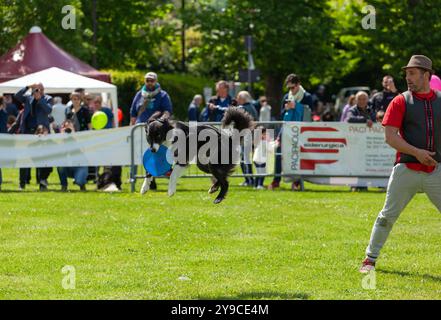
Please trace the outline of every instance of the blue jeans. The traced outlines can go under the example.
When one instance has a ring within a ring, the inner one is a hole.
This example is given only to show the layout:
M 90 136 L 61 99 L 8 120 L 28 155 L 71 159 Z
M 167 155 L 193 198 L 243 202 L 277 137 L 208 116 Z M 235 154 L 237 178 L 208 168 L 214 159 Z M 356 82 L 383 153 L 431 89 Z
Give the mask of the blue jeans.
M 88 171 L 88 167 L 60 167 L 58 168 L 57 168 L 61 185 L 63 186 L 67 186 L 68 184 L 67 178 L 74 178 L 74 183 L 78 185 L 79 186 L 84 186 L 87 182 Z
M 0 168 L 0 186 L 2 183 L 2 172 Z

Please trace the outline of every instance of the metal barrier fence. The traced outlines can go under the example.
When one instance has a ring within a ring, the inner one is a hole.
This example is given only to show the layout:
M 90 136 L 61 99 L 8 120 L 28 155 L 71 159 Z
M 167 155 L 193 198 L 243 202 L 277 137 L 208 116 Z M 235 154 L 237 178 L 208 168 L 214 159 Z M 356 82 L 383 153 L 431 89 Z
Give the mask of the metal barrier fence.
M 131 159 L 130 176 L 131 192 L 135 192 L 136 179 L 144 179 L 146 175 L 137 175 L 137 166 L 135 163 L 135 132 L 142 128 L 142 139 L 146 140 L 144 131 L 145 123 L 139 123 L 132 128 L 131 133 Z M 209 174 L 201 173 L 197 166 L 190 166 L 187 170 L 185 175 L 182 176 L 182 178 L 203 178 L 212 177 Z M 268 129 L 274 129 L 276 134 L 275 135 L 279 132 L 285 121 L 271 121 L 269 122 L 256 122 L 255 121 L 256 125 L 261 125 Z M 292 177 L 292 175 L 287 175 L 271 173 L 265 174 L 240 174 L 236 173 L 230 176 L 233 177 L 263 177 L 288 176 Z M 198 122 L 198 124 L 207 125 L 211 125 L 219 127 L 221 126 L 221 122 Z M 274 155 L 281 155 L 281 153 L 275 152 Z M 166 178 L 165 177 L 157 177 L 160 178 Z
M 331 174 L 328 175 L 324 174 L 319 175 L 313 174 L 303 174 L 301 176 L 294 176 L 293 174 L 274 173 L 260 174 L 255 173 L 249 174 L 241 174 L 235 173 L 230 177 L 254 177 L 277 177 L 302 178 L 301 189 L 304 189 L 303 183 L 303 179 L 313 183 L 319 183 L 318 179 L 327 179 L 331 178 L 335 181 L 338 179 L 343 179 L 347 178 L 352 179 L 360 179 L 356 182 L 352 183 L 347 182 L 333 183 L 339 185 L 358 185 L 362 184 L 385 187 L 389 177 L 387 176 L 366 176 L 358 177 L 349 174 L 345 174 L 336 176 Z M 137 165 L 135 165 L 135 140 L 135 132 L 141 128 L 145 128 L 145 124 L 137 124 L 132 128 L 131 135 L 131 161 L 130 176 L 131 192 L 135 192 L 136 179 L 144 179 L 146 175 L 137 175 Z M 200 171 L 196 165 L 191 165 L 182 178 L 206 178 L 211 176 Z M 282 121 L 272 121 L 270 122 L 256 122 L 257 125 L 261 125 L 267 128 L 275 130 L 275 137 L 286 122 Z M 198 124 L 205 124 L 209 125 L 220 126 L 221 122 L 198 122 Z M 146 139 L 144 129 L 140 133 L 142 134 L 141 138 L 144 142 Z M 273 156 L 281 156 L 280 152 L 275 151 Z M 272 164 L 268 162 L 267 171 Z M 138 148 L 143 148 L 141 144 Z

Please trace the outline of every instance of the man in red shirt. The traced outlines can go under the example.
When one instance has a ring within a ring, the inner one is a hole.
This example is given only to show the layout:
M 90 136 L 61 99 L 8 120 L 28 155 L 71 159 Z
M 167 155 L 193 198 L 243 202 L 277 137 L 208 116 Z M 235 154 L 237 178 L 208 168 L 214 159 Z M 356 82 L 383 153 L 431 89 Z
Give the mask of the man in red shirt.
M 389 180 L 386 199 L 384 206 L 377 218 L 373 228 L 369 244 L 366 250 L 366 256 L 359 272 L 367 273 L 375 269 L 375 264 L 381 250 L 384 245 L 395 222 L 406 206 L 417 192 L 425 192 L 431 201 L 441 213 L 441 168 L 438 164 L 441 160 L 441 92 L 431 90 L 429 82 L 433 73 L 431 60 L 425 56 L 419 55 L 413 55 L 405 68 L 408 91 L 395 97 L 388 107 L 382 123 L 385 128 L 385 134 L 386 142 L 397 151 L 397 160 Z

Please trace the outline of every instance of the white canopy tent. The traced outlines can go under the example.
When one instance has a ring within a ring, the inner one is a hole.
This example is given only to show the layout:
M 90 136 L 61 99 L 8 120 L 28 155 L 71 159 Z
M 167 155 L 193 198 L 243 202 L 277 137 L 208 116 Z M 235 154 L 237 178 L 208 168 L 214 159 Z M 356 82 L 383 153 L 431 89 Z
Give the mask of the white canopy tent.
M 83 76 L 55 67 L 54 67 L 37 72 L 6 82 L 0 83 L 0 95 L 6 93 L 15 93 L 26 86 L 41 82 L 45 89 L 45 94 L 64 93 L 72 93 L 77 88 L 84 88 L 88 93 L 105 94 L 104 99 L 107 105 L 113 109 L 116 127 L 118 124 L 117 118 L 118 112 L 117 101 L 117 87 L 111 84 Z M 107 94 L 111 96 L 109 100 Z

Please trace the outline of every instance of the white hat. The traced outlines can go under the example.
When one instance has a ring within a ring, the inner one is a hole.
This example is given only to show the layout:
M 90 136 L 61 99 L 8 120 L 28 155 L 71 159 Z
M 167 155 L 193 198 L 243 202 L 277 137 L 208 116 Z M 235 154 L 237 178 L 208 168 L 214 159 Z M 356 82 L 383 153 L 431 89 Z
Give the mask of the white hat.
M 156 73 L 152 72 L 148 72 L 145 76 L 145 79 L 152 79 L 157 80 L 158 77 Z

